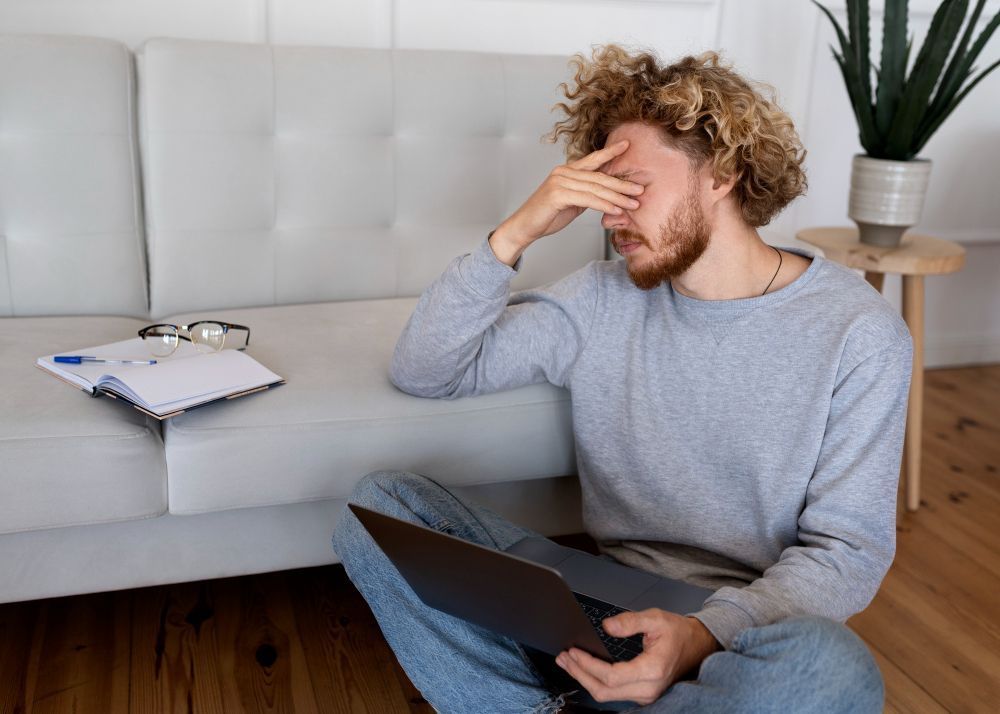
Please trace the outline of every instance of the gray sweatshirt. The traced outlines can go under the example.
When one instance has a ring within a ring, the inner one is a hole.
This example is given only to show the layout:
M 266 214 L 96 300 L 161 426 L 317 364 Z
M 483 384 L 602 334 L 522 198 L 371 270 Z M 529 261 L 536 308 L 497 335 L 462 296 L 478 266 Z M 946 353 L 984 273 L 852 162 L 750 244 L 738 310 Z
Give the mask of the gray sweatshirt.
M 594 262 L 550 286 L 510 294 L 509 282 L 518 270 L 499 262 L 485 240 L 475 252 L 455 259 L 422 296 L 396 347 L 390 378 L 401 390 L 424 397 L 457 398 L 547 381 L 570 390 L 585 527 L 606 554 L 625 564 L 715 590 L 695 615 L 728 650 L 740 631 L 806 613 L 844 621 L 870 604 L 894 557 L 897 489 L 913 346 L 905 323 L 876 291 L 851 270 L 804 251 L 791 250 L 813 261 L 792 284 L 758 298 L 706 301 L 679 294 L 668 282 L 648 292 L 633 286 L 623 261 Z

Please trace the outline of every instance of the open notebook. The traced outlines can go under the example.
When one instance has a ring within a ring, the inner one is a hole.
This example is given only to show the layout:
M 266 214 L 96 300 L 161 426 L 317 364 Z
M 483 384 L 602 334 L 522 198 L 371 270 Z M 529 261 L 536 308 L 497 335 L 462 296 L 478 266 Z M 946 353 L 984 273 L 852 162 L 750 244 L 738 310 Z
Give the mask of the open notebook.
M 183 340 L 171 357 L 152 357 L 141 338 L 137 338 L 61 354 L 79 354 L 108 359 L 141 360 L 157 359 L 157 363 L 150 365 L 123 365 L 94 363 L 68 364 L 54 362 L 55 354 L 37 358 L 36 366 L 95 396 L 103 394 L 126 401 L 138 409 L 158 419 L 170 418 L 190 409 L 224 399 L 231 399 L 285 383 L 283 379 L 243 352 L 229 349 L 206 353 Z

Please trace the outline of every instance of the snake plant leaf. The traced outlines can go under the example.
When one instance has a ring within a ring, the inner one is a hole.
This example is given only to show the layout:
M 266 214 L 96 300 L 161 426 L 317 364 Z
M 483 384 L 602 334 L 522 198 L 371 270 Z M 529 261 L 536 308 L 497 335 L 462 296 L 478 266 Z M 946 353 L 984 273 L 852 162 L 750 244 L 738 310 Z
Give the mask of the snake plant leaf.
M 962 70 L 957 79 L 958 86 L 949 95 L 942 97 L 940 102 L 937 97 L 925 112 L 919 124 L 914 141 L 922 145 L 927 139 L 921 140 L 927 133 L 931 126 L 939 125 L 938 119 L 942 113 L 950 104 L 958 93 L 960 86 L 975 72 L 975 67 L 966 70 Z
M 1000 11 L 991 20 L 968 52 L 962 59 L 955 78 L 951 82 L 951 86 L 939 90 L 939 95 L 933 103 L 925 118 L 925 128 L 931 124 L 944 108 L 950 104 L 966 79 L 974 73 L 972 65 L 1000 24 Z M 972 22 L 965 33 L 971 36 Z M 978 20 L 974 13 L 973 22 Z
M 994 32 L 1000 24 L 1000 11 L 991 20 L 991 21 L 977 39 L 970 50 L 967 57 L 967 65 L 971 66 L 972 63 L 981 52 L 991 37 Z
M 941 80 L 935 97 L 927 114 L 932 117 L 937 114 L 943 106 L 947 105 L 958 91 L 961 85 L 970 74 L 969 66 L 972 62 L 967 62 L 967 50 L 977 23 L 985 4 L 986 0 L 978 0 L 964 33 Z
M 997 60 L 977 76 L 966 88 L 961 91 L 921 134 L 918 138 L 913 151 L 913 155 L 917 154 L 943 122 L 948 117 L 971 90 L 986 76 L 1000 65 L 1000 60 Z
M 844 57 L 833 50 L 834 57 L 840 67 L 859 128 L 859 141 L 867 152 L 877 150 L 878 143 L 870 103 L 865 101 L 860 88 L 860 81 L 857 67 L 849 57 Z
M 917 129 L 928 102 L 960 29 L 968 6 L 968 0 L 945 0 L 935 13 L 928 32 L 903 91 L 896 115 L 893 119 L 886 141 L 886 152 L 891 159 L 908 160 L 914 156 L 913 146 Z
M 872 95 L 871 88 L 870 42 L 869 23 L 869 7 L 868 0 L 847 0 L 848 31 L 849 37 L 862 86 L 862 92 L 866 98 L 866 102 L 870 104 Z
M 828 18 L 836 31 L 841 48 L 842 54 L 846 57 L 852 54 L 849 41 L 843 30 L 830 10 L 818 2 L 818 0 L 811 0 Z
M 877 85 L 875 114 L 876 128 L 880 137 L 887 135 L 896 112 L 905 82 L 905 76 L 911 41 L 907 43 L 907 21 L 908 15 L 907 0 L 895 1 L 889 0 L 885 7 L 881 56 L 881 68 Z
M 841 69 L 850 100 L 859 126 L 859 140 L 865 150 L 869 151 L 878 144 L 874 121 L 874 113 L 871 103 L 870 92 L 868 97 L 864 97 L 860 82 L 860 70 L 855 60 L 856 56 L 848 38 L 832 13 L 816 0 L 810 0 L 824 12 L 834 27 L 842 50 L 840 55 L 833 49 L 834 56 Z

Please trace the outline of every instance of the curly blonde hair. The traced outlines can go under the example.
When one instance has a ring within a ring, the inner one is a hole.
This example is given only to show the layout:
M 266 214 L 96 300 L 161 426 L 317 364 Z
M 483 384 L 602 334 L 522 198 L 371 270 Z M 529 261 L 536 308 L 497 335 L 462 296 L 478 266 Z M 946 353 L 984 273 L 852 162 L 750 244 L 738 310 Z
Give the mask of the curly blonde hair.
M 554 143 L 565 134 L 567 159 L 572 161 L 603 147 L 612 129 L 626 122 L 641 122 L 662 129 L 665 143 L 686 154 L 695 171 L 711 159 L 715 178 L 723 182 L 735 177 L 733 194 L 747 224 L 754 227 L 766 225 L 793 199 L 805 193 L 807 182 L 802 166 L 806 154 L 789 116 L 774 103 L 774 89 L 767 85 L 753 86 L 730 68 L 722 65 L 716 51 L 682 58 L 673 64 L 661 66 L 653 52 L 643 52 L 633 55 L 616 44 L 596 48 L 589 63 L 581 53 L 574 56 L 570 64 L 575 66 L 575 87 L 560 85 L 569 103 L 561 102 L 553 106 L 567 114 L 545 138 Z

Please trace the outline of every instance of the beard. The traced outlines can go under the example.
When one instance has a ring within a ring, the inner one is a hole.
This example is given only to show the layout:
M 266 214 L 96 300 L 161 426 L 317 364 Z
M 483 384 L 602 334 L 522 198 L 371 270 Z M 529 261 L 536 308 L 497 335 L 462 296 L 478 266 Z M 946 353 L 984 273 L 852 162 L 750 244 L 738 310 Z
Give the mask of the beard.
M 656 247 L 642 234 L 625 229 L 615 230 L 611 238 L 614 247 L 631 242 L 640 242 L 653 254 L 651 259 L 642 265 L 628 265 L 628 273 L 636 287 L 647 291 L 681 275 L 697 261 L 708 246 L 711 228 L 705 219 L 696 191 L 690 190 L 681 205 L 676 208 L 665 223 L 661 224 Z

